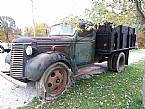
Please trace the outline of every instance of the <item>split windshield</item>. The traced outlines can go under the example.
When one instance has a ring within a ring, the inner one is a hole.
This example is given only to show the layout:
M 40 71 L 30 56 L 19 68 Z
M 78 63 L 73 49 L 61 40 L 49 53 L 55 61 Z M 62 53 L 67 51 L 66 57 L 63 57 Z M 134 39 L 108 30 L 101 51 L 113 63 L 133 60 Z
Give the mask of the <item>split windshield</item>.
M 59 25 L 52 26 L 49 33 L 50 36 L 57 35 L 67 35 L 71 36 L 74 35 L 75 31 L 76 30 L 72 27 L 68 25 L 64 24 L 57 24 Z

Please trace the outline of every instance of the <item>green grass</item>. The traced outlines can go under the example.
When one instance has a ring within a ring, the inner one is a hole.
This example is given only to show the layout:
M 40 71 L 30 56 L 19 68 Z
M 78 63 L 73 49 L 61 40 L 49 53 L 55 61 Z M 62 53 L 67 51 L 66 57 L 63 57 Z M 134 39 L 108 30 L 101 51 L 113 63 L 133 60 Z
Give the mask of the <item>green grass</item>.
M 43 107 L 45 109 L 143 109 L 142 106 L 142 101 L 141 92 L 140 92 L 143 76 L 143 62 L 138 62 L 140 63 L 130 65 L 125 67 L 125 71 L 121 73 L 117 73 L 111 72 L 108 71 L 100 75 L 91 77 L 92 78 L 77 81 L 68 91 L 57 99 L 53 101 L 50 105 Z M 34 103 L 36 104 L 39 102 L 35 99 L 31 106 L 24 107 L 21 109 L 35 109 L 35 107 Z
M 130 52 L 137 52 L 143 50 L 139 48 L 134 48 L 136 49 L 131 49 Z

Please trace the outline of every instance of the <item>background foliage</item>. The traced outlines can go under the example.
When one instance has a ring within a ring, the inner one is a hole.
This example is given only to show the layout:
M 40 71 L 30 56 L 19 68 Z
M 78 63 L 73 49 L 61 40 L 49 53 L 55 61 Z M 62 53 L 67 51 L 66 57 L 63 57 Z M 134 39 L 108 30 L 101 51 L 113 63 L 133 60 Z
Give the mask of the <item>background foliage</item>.
M 145 1 L 141 0 L 108 0 L 92 0 L 92 4 L 91 8 L 87 8 L 85 11 L 86 15 L 86 17 L 96 23 L 103 23 L 105 21 L 109 21 L 115 23 L 117 25 L 122 25 L 120 24 L 136 27 L 138 31 L 139 30 L 145 30 Z
M 6 16 L 0 16 L 0 40 L 7 42 L 10 42 L 12 39 L 14 35 L 21 35 L 22 33 L 21 29 L 17 27 L 16 28 L 15 20 L 13 18 Z
M 36 23 L 35 26 L 36 36 L 47 36 L 48 34 L 48 25 L 45 23 Z M 25 30 L 25 35 L 28 36 L 33 36 L 33 26 L 29 26 L 31 27 L 26 27 Z
M 143 48 L 145 43 L 145 0 L 92 0 L 91 5 L 90 7 L 85 9 L 85 16 L 88 20 L 93 22 L 95 24 L 102 24 L 107 21 L 111 22 L 115 25 L 113 26 L 123 25 L 130 26 L 136 28 L 137 36 L 138 46 L 139 48 Z M 76 21 L 78 21 L 78 19 L 82 19 L 78 16 L 69 16 L 67 17 L 66 17 L 62 20 L 64 21 L 71 24 L 75 24 Z
M 145 44 L 145 0 L 108 0 L 93 0 L 91 8 L 86 9 L 86 14 L 87 18 L 91 20 L 96 23 L 103 23 L 104 21 L 108 21 L 113 22 L 116 26 L 119 25 L 125 25 L 129 26 L 134 27 L 136 28 L 137 36 L 138 47 L 141 48 L 143 48 Z
M 85 14 L 84 18 L 88 19 L 88 20 L 93 22 L 95 24 L 100 24 L 104 22 L 109 21 L 114 23 L 114 26 L 121 25 L 125 25 L 133 27 L 135 27 L 137 32 L 137 39 L 139 47 L 141 48 L 144 46 L 145 42 L 145 0 L 92 0 L 91 2 L 91 6 L 85 9 Z M 22 35 L 22 32 L 20 28 L 16 27 L 15 21 L 13 18 L 6 16 L 0 16 L 0 40 L 6 41 L 7 42 L 11 39 L 12 39 L 14 35 Z M 36 36 L 47 36 L 49 31 L 48 30 L 49 26 L 45 23 L 36 23 L 35 26 Z M 76 26 L 76 24 L 81 18 L 82 17 L 70 15 L 61 19 L 61 22 L 65 22 L 69 23 L 74 26 Z M 23 35 L 32 36 L 33 36 L 33 26 L 30 26 L 25 28 L 25 34 Z

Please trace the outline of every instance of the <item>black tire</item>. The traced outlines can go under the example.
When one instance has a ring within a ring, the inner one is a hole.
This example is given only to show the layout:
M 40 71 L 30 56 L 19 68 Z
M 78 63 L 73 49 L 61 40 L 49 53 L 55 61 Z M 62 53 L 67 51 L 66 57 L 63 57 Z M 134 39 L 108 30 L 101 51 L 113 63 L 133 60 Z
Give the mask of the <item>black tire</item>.
M 10 49 L 6 49 L 5 52 L 9 53 L 11 50 Z
M 112 54 L 107 61 L 107 64 L 108 70 L 112 71 L 113 69 L 113 65 L 112 67 L 113 62 L 114 54 Z
M 64 93 L 68 87 L 70 87 L 72 83 L 72 73 L 70 69 L 69 70 L 68 66 L 61 62 L 57 62 L 53 64 L 48 67 L 41 78 L 39 82 L 38 81 L 36 85 L 37 91 L 37 93 L 39 97 L 42 97 L 42 99 L 47 100 L 52 100 L 58 97 Z
M 4 51 L 5 51 L 3 46 L 0 46 L 0 53 L 4 53 Z
M 113 59 L 113 70 L 116 72 L 120 72 L 124 70 L 125 60 L 125 54 L 122 52 L 121 52 L 117 54 L 116 53 Z

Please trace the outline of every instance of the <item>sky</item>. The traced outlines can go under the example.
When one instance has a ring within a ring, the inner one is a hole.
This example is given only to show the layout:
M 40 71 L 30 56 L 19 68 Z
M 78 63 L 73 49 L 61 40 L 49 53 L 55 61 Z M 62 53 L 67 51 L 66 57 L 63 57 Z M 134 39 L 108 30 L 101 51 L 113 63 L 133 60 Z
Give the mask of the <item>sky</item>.
M 46 24 L 51 25 L 58 21 L 60 19 L 66 17 L 64 16 L 73 15 L 83 15 L 84 13 L 85 8 L 88 8 L 90 5 L 91 0 L 33 0 L 34 8 L 34 14 L 35 22 L 48 23 Z M 0 0 L 0 16 L 7 16 L 11 17 L 16 21 L 16 25 L 23 30 L 26 26 L 29 26 L 33 24 L 32 9 L 32 4 L 31 0 Z

